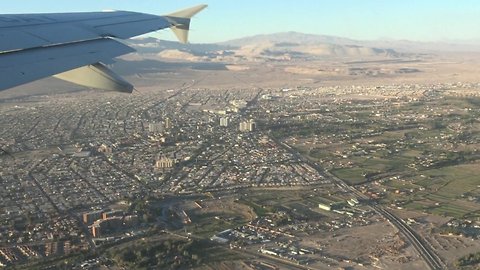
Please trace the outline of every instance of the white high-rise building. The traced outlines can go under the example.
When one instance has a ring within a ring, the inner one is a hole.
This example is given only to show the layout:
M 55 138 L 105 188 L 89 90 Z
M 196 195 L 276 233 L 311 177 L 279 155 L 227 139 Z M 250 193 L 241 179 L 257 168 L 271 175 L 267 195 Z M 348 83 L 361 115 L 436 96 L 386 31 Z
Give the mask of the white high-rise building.
M 239 130 L 242 132 L 250 132 L 254 131 L 256 127 L 256 123 L 251 119 L 247 121 L 244 121 L 240 122 L 239 126 Z
M 169 118 L 165 118 L 164 125 L 165 129 L 170 129 L 171 127 L 171 122 Z
M 242 121 L 241 123 L 240 121 L 239 127 L 239 131 L 242 132 L 247 132 L 248 130 L 248 123 L 246 121 Z
M 220 120 L 220 126 L 223 127 L 227 127 L 229 123 L 229 119 L 226 117 L 221 117 Z
M 157 159 L 155 166 L 156 168 L 161 169 L 172 168 L 174 164 L 174 160 L 170 158 L 164 157 L 159 158 L 161 159 Z
M 256 124 L 253 120 L 252 118 L 251 121 L 250 119 L 248 123 L 249 129 L 250 133 L 251 132 L 256 130 Z

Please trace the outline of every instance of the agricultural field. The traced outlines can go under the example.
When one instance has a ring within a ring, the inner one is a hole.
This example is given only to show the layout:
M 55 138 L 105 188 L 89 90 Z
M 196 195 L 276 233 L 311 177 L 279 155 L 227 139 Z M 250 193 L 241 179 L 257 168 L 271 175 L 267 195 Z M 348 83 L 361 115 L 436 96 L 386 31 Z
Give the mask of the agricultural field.
M 323 128 L 316 128 L 312 123 L 310 129 L 301 131 L 308 136 L 300 136 L 293 140 L 288 139 L 294 136 L 284 138 L 304 156 L 319 163 L 333 174 L 347 183 L 382 195 L 382 202 L 404 208 L 455 218 L 480 218 L 480 140 L 480 111 L 478 98 L 458 98 L 439 92 L 434 95 L 418 99 L 414 101 L 400 102 L 395 106 L 380 106 L 376 100 L 372 100 L 370 104 L 363 99 L 356 107 L 353 99 L 346 108 L 335 110 L 331 109 L 328 114 L 330 121 L 322 121 Z

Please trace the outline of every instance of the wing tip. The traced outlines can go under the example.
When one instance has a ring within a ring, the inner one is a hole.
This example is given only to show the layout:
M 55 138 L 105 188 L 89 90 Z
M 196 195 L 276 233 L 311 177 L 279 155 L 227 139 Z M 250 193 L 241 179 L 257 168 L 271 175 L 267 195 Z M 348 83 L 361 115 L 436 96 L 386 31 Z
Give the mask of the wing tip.
M 184 44 L 188 43 L 188 37 L 190 25 L 191 18 L 204 9 L 209 6 L 205 4 L 201 4 L 196 6 L 178 11 L 165 16 L 170 20 L 172 24 L 171 28 L 174 33 L 179 41 Z

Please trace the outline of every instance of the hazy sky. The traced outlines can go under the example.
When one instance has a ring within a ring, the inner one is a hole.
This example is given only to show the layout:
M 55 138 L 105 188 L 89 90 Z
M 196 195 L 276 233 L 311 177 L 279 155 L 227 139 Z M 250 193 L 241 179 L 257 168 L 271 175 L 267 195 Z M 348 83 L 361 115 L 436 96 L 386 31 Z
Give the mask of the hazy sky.
M 198 15 L 193 21 L 192 28 L 191 41 L 196 43 L 201 42 L 223 41 L 250 35 L 289 31 L 340 36 L 356 39 L 377 39 L 382 38 L 426 41 L 453 40 L 480 40 L 480 1 L 476 0 L 169 0 L 21 0 L 1 1 L 0 13 L 64 12 L 71 11 L 96 11 L 108 9 L 127 10 L 158 14 L 165 14 L 182 8 L 204 3 L 208 4 L 209 8 Z M 172 34 L 163 31 L 154 36 L 171 40 Z

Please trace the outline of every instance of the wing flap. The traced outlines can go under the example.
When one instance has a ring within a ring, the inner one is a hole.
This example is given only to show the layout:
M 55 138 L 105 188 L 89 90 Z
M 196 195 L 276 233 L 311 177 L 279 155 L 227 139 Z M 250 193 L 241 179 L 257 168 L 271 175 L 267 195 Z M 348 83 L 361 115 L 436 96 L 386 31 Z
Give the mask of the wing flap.
M 0 52 L 7 51 L 17 50 L 21 48 L 31 48 L 45 45 L 46 41 L 38 37 L 32 35 L 28 33 L 25 33 L 21 31 L 8 30 L 0 31 Z
M 101 25 L 95 26 L 96 31 L 102 35 L 115 37 L 123 39 L 127 39 L 132 37 L 166 28 L 170 27 L 171 23 L 163 17 L 148 15 L 144 14 L 140 14 L 136 20 L 132 20 L 123 22 L 121 21 L 110 24 Z
M 77 41 L 90 40 L 99 38 L 98 35 L 91 30 L 87 28 L 76 25 L 60 24 L 50 25 L 36 26 L 24 29 L 23 32 L 27 33 L 33 37 L 37 37 L 44 41 L 48 44 L 54 44 L 69 43 L 73 41 Z
M 112 58 L 135 51 L 133 49 L 121 43 L 111 39 L 98 39 L 62 45 L 38 48 L 29 50 L 17 51 L 0 54 L 0 90 L 9 88 L 60 73 L 91 64 L 104 61 L 108 61 Z
M 77 26 L 62 24 L 54 24 L 52 25 L 45 25 L 19 28 L 15 30 L 4 30 L 0 31 L 0 52 L 6 52 L 16 50 L 34 48 L 78 41 L 90 40 L 99 38 L 98 34 L 81 27 Z
M 79 68 L 74 69 L 69 71 L 54 75 L 54 77 L 73 83 L 91 88 L 101 89 L 105 90 L 122 92 L 127 93 L 132 93 L 134 87 L 129 83 L 109 69 L 104 65 L 100 63 L 96 63 L 96 64 L 84 66 Z

